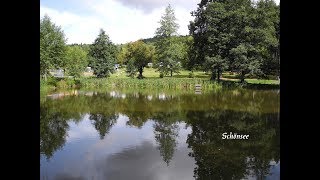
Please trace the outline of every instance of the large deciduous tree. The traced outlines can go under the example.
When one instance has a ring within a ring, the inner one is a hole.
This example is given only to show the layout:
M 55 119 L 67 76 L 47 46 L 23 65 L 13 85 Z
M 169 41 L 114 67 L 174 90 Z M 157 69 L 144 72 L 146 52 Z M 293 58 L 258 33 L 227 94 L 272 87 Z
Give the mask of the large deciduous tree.
M 256 38 L 260 38 L 258 44 L 260 53 L 263 58 L 262 64 L 261 65 L 261 69 L 264 76 L 269 74 L 274 75 L 279 75 L 280 65 L 280 17 L 279 19 L 280 13 L 280 6 L 276 4 L 273 0 L 259 0 L 256 4 L 255 12 L 253 16 L 253 26 L 257 32 Z
M 135 73 L 135 72 L 139 72 L 138 78 L 141 79 L 143 78 L 143 75 L 142 75 L 144 67 L 149 63 L 153 61 L 154 53 L 154 48 L 151 46 L 144 43 L 143 41 L 139 40 L 135 42 L 133 42 L 128 44 L 128 47 L 126 57 L 129 61 L 128 63 L 127 74 L 128 72 L 129 76 L 134 77 Z
M 271 0 L 262 0 L 256 3 L 249 0 L 235 0 L 231 1 L 225 0 L 202 0 L 196 11 L 191 12 L 195 19 L 189 26 L 190 34 L 193 36 L 194 40 L 190 57 L 189 67 L 199 65 L 206 69 L 210 68 L 212 72 L 212 79 L 219 79 L 220 73 L 224 70 L 236 71 L 240 73 L 241 80 L 242 82 L 245 74 L 250 73 L 257 75 L 270 74 L 278 71 L 279 67 L 279 15 L 278 6 Z
M 65 59 L 64 61 L 66 46 L 65 48 L 66 40 L 64 33 L 61 29 L 61 27 L 57 26 L 53 23 L 48 15 L 45 15 L 40 21 L 40 75 L 45 78 L 49 74 L 49 70 L 52 68 L 64 68 L 64 67 Z
M 256 50 L 252 45 L 246 44 L 241 44 L 238 46 L 230 50 L 231 55 L 234 57 L 234 63 L 233 61 L 234 70 L 238 72 L 240 76 L 240 82 L 244 82 L 245 75 L 249 73 L 252 74 L 259 74 L 261 70 L 260 69 L 260 62 L 256 55 Z
M 189 28 L 191 33 L 194 38 L 194 54 L 191 62 L 193 66 L 197 65 L 202 65 L 204 70 L 208 70 L 212 72 L 211 79 L 213 80 L 218 79 L 219 82 L 222 71 L 226 69 L 228 64 L 228 52 L 232 37 L 230 24 L 228 21 L 230 12 L 225 2 L 215 1 L 210 3 L 203 1 L 199 6 L 198 10 L 192 13 L 196 17 L 194 22 L 191 22 Z
M 95 75 L 99 78 L 105 77 L 109 77 L 114 71 L 114 66 L 116 62 L 116 54 L 117 50 L 116 47 L 111 41 L 108 36 L 103 29 L 100 29 L 100 32 L 98 36 L 90 47 L 89 53 L 90 59 L 90 65 L 91 65 Z

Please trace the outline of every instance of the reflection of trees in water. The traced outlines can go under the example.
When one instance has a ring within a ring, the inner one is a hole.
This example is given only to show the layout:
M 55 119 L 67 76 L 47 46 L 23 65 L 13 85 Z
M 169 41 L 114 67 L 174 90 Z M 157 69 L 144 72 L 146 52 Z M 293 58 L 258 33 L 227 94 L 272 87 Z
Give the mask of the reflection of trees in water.
M 54 111 L 51 109 L 43 105 L 44 106 L 40 106 L 40 155 L 42 154 L 46 156 L 47 160 L 48 160 L 53 156 L 54 152 L 63 147 L 64 146 L 69 126 L 66 120 L 62 115 L 61 113 Z
M 129 126 L 134 126 L 139 128 L 140 129 L 148 119 L 150 117 L 150 113 L 145 111 L 127 111 L 125 115 L 130 119 L 128 120 L 126 124 Z
M 132 94 L 126 94 L 124 99 L 122 98 L 112 97 L 109 92 L 100 93 L 102 92 L 95 93 L 91 96 L 80 95 L 76 96 L 70 96 L 57 100 L 48 102 L 55 108 L 61 112 L 87 113 L 92 111 L 97 112 L 106 112 L 113 111 L 117 113 L 126 114 L 132 112 L 143 112 L 146 114 L 156 112 L 179 111 L 191 110 L 200 111 L 207 111 L 213 109 L 222 109 L 238 111 L 245 111 L 265 113 L 278 112 L 279 110 L 279 95 L 270 91 L 260 91 L 242 90 L 238 90 L 224 91 L 219 93 L 215 93 L 198 95 L 186 94 L 172 97 L 166 94 L 166 98 L 163 100 L 156 97 L 160 94 L 154 95 L 151 100 L 149 94 L 138 93 Z
M 169 166 L 169 164 L 173 157 L 177 144 L 176 138 L 178 137 L 178 133 L 179 129 L 178 125 L 176 123 L 178 120 L 179 114 L 176 112 L 163 112 L 159 113 L 155 113 L 152 118 L 155 122 L 153 126 L 154 128 L 155 139 L 158 144 L 158 147 L 160 151 L 160 155 L 162 156 L 164 162 Z
M 148 100 L 146 96 L 140 93 L 136 93 L 134 94 L 126 95 L 127 98 L 125 100 L 121 101 L 121 111 L 120 108 L 118 110 L 122 113 L 126 115 L 129 119 L 127 123 L 127 125 L 136 127 L 141 128 L 148 119 L 152 110 L 151 108 L 152 108 L 149 104 Z
M 111 128 L 116 122 L 118 118 L 118 115 L 114 114 L 107 114 L 109 115 L 101 114 L 90 114 L 89 119 L 93 121 L 92 124 L 93 124 L 95 128 L 98 132 L 100 136 L 100 139 L 104 139 L 105 135 L 109 132 Z
M 189 153 L 189 156 L 194 157 L 197 166 L 194 171 L 194 175 L 196 179 L 240 179 L 245 178 L 250 175 L 254 175 L 258 178 L 268 175 L 270 167 L 269 163 L 273 159 L 277 161 L 279 160 L 279 123 L 277 119 L 277 114 L 257 115 L 246 112 L 237 112 L 231 111 L 218 110 L 210 112 L 192 111 L 187 113 L 187 121 L 192 127 L 192 133 L 188 135 L 187 143 L 193 151 Z M 222 133 L 231 132 L 241 134 L 250 134 L 249 140 L 222 140 Z
M 195 170 L 195 177 L 202 179 L 210 178 L 215 179 L 228 178 L 240 179 L 251 173 L 262 176 L 266 175 L 268 171 L 269 163 L 271 159 L 279 160 L 279 123 L 277 115 L 273 114 L 263 114 L 266 112 L 274 112 L 278 110 L 279 103 L 277 98 L 273 93 L 263 92 L 239 91 L 228 92 L 217 94 L 205 94 L 200 96 L 188 95 L 183 95 L 162 100 L 156 98 L 148 99 L 147 95 L 137 93 L 136 96 L 128 94 L 124 99 L 111 97 L 109 93 L 95 93 L 91 96 L 66 97 L 58 100 L 42 101 L 41 110 L 41 126 L 40 149 L 42 153 L 49 157 L 58 149 L 62 147 L 65 142 L 68 125 L 66 121 L 71 119 L 76 122 L 81 121 L 84 113 L 90 113 L 90 120 L 103 139 L 110 129 L 116 122 L 119 113 L 129 116 L 128 125 L 140 127 L 149 119 L 155 120 L 154 128 L 155 138 L 159 146 L 160 153 L 164 161 L 168 166 L 174 154 L 177 143 L 178 128 L 176 124 L 178 119 L 186 119 L 188 127 L 192 127 L 192 132 L 188 137 L 187 142 L 193 151 L 190 155 L 194 157 L 198 166 Z M 250 133 L 250 140 L 246 141 L 242 141 L 230 140 L 232 141 L 221 140 L 221 134 L 224 132 L 235 132 L 245 134 Z M 237 110 L 239 112 L 231 111 L 227 111 L 227 109 Z M 212 109 L 226 109 L 224 110 L 218 110 L 212 111 Z M 240 112 L 240 110 L 249 112 Z

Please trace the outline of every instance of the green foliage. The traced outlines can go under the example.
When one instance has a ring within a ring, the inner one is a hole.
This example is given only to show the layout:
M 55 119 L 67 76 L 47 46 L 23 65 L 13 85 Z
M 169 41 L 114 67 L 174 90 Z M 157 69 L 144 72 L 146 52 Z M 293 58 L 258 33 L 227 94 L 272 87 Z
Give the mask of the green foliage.
M 80 77 L 81 75 L 84 71 L 88 64 L 87 54 L 88 53 L 81 48 L 82 47 L 76 46 L 69 46 L 68 48 L 67 46 L 66 57 L 66 71 L 68 75 L 76 77 Z
M 161 18 L 160 22 L 160 26 L 155 33 L 158 38 L 156 42 L 156 55 L 158 71 L 164 75 L 168 75 L 170 72 L 170 77 L 174 73 L 178 73 L 181 68 L 181 60 L 187 58 L 187 52 L 185 48 L 183 43 L 176 37 L 172 37 L 172 35 L 177 34 L 178 26 L 174 12 L 170 4 L 166 7 L 165 14 Z
M 128 63 L 129 67 L 128 66 L 127 69 L 128 74 L 131 75 L 137 70 L 139 73 L 139 74 L 138 78 L 141 79 L 143 78 L 143 75 L 142 75 L 144 67 L 147 66 L 147 63 L 152 62 L 154 57 L 154 50 L 153 46 L 145 44 L 143 41 L 140 40 L 132 43 L 128 43 L 128 47 L 126 55 L 126 59 L 129 59 L 131 62 Z
M 214 80 L 216 76 L 219 82 L 221 74 L 223 70 L 227 69 L 228 66 L 226 60 L 221 57 L 220 55 L 217 55 L 213 57 L 206 56 L 205 59 L 205 70 L 211 70 L 212 72 L 211 80 Z
M 137 73 L 138 72 L 137 68 L 134 64 L 134 60 L 132 59 L 128 61 L 126 68 L 126 73 L 127 73 L 129 77 L 134 78 L 134 77 Z
M 190 78 L 194 78 L 194 74 L 193 71 L 191 71 L 188 76 Z
M 248 45 L 240 44 L 238 47 L 231 49 L 230 53 L 233 55 L 234 59 L 234 69 L 238 72 L 240 73 L 240 78 L 241 82 L 243 82 L 246 74 L 250 73 L 251 74 L 258 74 L 261 72 L 260 69 L 260 61 L 256 59 L 256 57 L 249 55 L 253 55 L 255 54 L 255 50 L 252 46 Z
M 192 23 L 191 22 L 190 29 L 195 39 L 194 50 L 197 52 L 195 57 L 201 65 L 202 63 L 205 70 L 210 70 L 212 73 L 211 79 L 213 80 L 217 78 L 219 80 L 221 72 L 227 68 L 228 52 L 228 47 L 231 43 L 231 39 L 232 35 L 228 26 L 227 15 L 228 17 L 228 12 L 223 2 L 213 2 L 208 4 L 206 9 L 200 12 L 202 19 L 196 19 L 196 24 Z M 205 29 L 201 26 L 199 30 L 197 24 L 207 24 Z M 194 61 L 192 65 L 196 65 L 197 61 Z
M 100 28 L 100 32 L 98 36 L 95 40 L 95 41 L 90 48 L 89 53 L 90 58 L 91 56 L 90 62 L 95 75 L 99 78 L 105 77 L 109 77 L 112 72 L 113 74 L 114 70 L 114 66 L 116 62 L 116 48 L 114 44 L 110 41 L 109 37 L 102 28 L 101 30 Z
M 178 38 L 174 36 L 172 37 L 168 37 L 160 39 L 159 40 L 156 44 L 156 58 L 157 58 L 156 62 L 157 62 L 156 66 L 159 72 L 167 76 L 170 72 L 170 76 L 172 76 L 174 72 L 175 73 L 179 74 L 179 72 L 182 66 L 180 62 L 187 58 L 187 52 L 185 49 L 183 42 L 179 41 L 179 38 Z
M 61 78 L 63 79 L 57 78 L 50 78 L 50 80 L 48 80 L 51 86 L 53 86 L 59 89 L 65 89 L 74 88 L 79 85 L 79 80 L 75 80 L 74 78 Z
M 119 50 L 117 54 L 117 63 L 121 65 L 126 64 L 127 64 L 127 60 L 126 58 L 128 51 L 128 44 L 123 44 L 125 45 L 121 45 L 119 48 Z
M 263 59 L 261 66 L 261 69 L 265 76 L 268 75 L 279 75 L 280 67 L 280 10 L 280 6 L 276 5 L 274 1 L 268 0 L 261 0 L 256 3 L 256 7 L 254 12 L 253 21 L 253 25 L 256 30 L 256 34 L 257 38 L 260 38 L 259 49 L 262 55 Z
M 110 79 L 112 78 L 107 79 L 87 78 L 83 78 L 79 80 L 79 86 L 83 88 L 91 88 L 110 87 L 125 88 L 148 89 L 165 89 L 188 90 L 194 90 L 196 84 L 200 84 L 203 91 L 204 90 L 220 90 L 222 89 L 222 85 L 218 83 L 209 81 L 210 80 L 206 80 L 199 78 L 168 78 L 148 79 L 144 79 L 142 80 L 130 78 L 126 79 L 119 78 L 117 79 Z
M 66 81 L 65 80 L 61 80 L 59 81 L 58 81 L 56 85 L 58 89 L 64 89 L 68 88 L 68 85 Z
M 63 32 L 60 27 L 51 22 L 51 20 L 49 16 L 45 15 L 40 21 L 40 75 L 45 77 L 49 74 L 49 70 L 53 68 L 64 68 L 65 66 L 65 48 L 66 40 Z
M 52 86 L 56 86 L 57 82 L 59 81 L 58 78 L 52 77 L 53 76 L 49 77 L 48 76 L 47 83 L 47 84 Z
M 228 70 L 241 72 L 241 78 L 243 82 L 245 74 L 249 73 L 257 75 L 278 73 L 279 69 L 279 58 L 280 50 L 279 40 L 280 36 L 279 19 L 279 7 L 272 1 L 265 1 L 263 0 L 253 3 L 249 0 L 236 0 L 232 1 L 201 1 L 197 10 L 191 13 L 196 19 L 190 23 L 189 30 L 194 39 L 190 56 L 189 69 L 201 64 L 204 69 L 208 68 L 208 62 L 212 72 L 221 72 L 225 69 Z M 213 74 L 211 78 L 219 78 L 219 76 Z M 208 57 L 217 57 L 209 60 Z M 209 64 L 221 64 L 212 66 Z
M 164 37 L 168 37 L 173 35 L 176 34 L 179 27 L 178 23 L 175 21 L 177 20 L 175 16 L 174 10 L 171 6 L 170 4 L 166 7 L 165 12 L 166 13 L 162 16 L 160 22 L 159 20 L 160 26 L 160 27 L 156 29 L 156 33 L 155 31 L 156 36 Z

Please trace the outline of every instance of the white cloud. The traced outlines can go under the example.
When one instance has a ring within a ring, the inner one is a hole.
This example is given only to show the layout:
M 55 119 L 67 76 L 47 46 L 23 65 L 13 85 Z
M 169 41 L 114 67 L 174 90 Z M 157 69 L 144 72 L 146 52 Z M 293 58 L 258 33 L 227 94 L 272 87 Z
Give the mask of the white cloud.
M 61 26 L 68 40 L 67 44 L 76 43 L 92 43 L 97 36 L 100 28 L 104 29 L 110 37 L 113 42 L 119 44 L 137 40 L 141 38 L 148 38 L 153 37 L 156 29 L 159 25 L 158 23 L 164 11 L 165 6 L 156 8 L 150 13 L 146 14 L 141 10 L 124 6 L 119 2 L 113 0 L 105 1 L 94 2 L 84 1 L 84 6 L 88 6 L 86 8 L 94 13 L 88 15 L 76 14 L 66 11 L 62 11 L 41 5 L 40 8 L 40 16 L 42 17 L 46 14 L 48 14 L 52 21 L 57 25 Z M 180 25 L 179 33 L 184 35 L 188 33 L 188 24 L 191 19 L 190 10 L 178 7 L 176 10 L 176 16 Z
M 75 43 L 92 43 L 97 35 L 99 31 L 99 27 L 103 25 L 102 21 L 92 16 L 83 16 L 64 11 L 60 11 L 49 8 L 48 7 L 40 6 L 40 15 L 42 18 L 45 14 L 49 14 L 48 15 L 55 24 L 61 26 L 61 27 L 65 34 L 67 38 L 67 42 L 68 44 Z
M 76 14 L 68 11 L 55 9 L 41 5 L 40 6 L 40 17 L 44 17 L 44 14 L 48 14 L 52 21 L 57 25 L 61 26 L 68 40 L 67 41 L 68 44 L 75 43 L 93 43 L 99 32 L 99 28 L 103 28 L 109 36 L 112 42 L 119 44 L 137 40 L 141 38 L 152 38 L 156 29 L 159 25 L 158 23 L 168 2 L 164 1 L 162 2 L 158 1 L 153 3 L 146 3 L 146 1 L 141 1 L 141 3 L 134 6 L 135 0 L 131 0 L 131 4 L 124 4 L 127 0 L 105 0 L 99 1 L 83 0 L 78 2 L 79 6 L 85 7 L 86 11 L 91 13 L 86 13 Z M 191 11 L 196 9 L 199 0 L 191 0 L 186 3 L 181 0 L 175 0 L 170 2 L 175 10 L 176 17 L 180 26 L 178 33 L 181 35 L 185 35 L 189 33 L 188 27 L 189 21 L 194 20 L 190 13 Z M 150 6 L 152 6 L 152 11 L 146 12 L 145 8 Z

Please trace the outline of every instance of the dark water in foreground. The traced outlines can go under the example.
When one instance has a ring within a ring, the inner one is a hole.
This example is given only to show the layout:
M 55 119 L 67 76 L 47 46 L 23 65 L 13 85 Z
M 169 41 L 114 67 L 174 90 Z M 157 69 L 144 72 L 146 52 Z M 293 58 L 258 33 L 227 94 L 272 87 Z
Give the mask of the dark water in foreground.
M 280 100 L 278 91 L 270 90 L 266 91 L 248 90 L 231 90 L 221 92 L 200 94 L 166 93 L 126 93 L 118 91 L 98 92 L 74 91 L 73 92 L 52 94 L 42 98 L 40 108 L 40 179 L 116 179 L 159 180 L 168 179 L 280 179 L 280 147 L 279 110 Z M 221 134 L 225 132 L 230 132 L 250 135 L 248 140 L 223 140 Z

